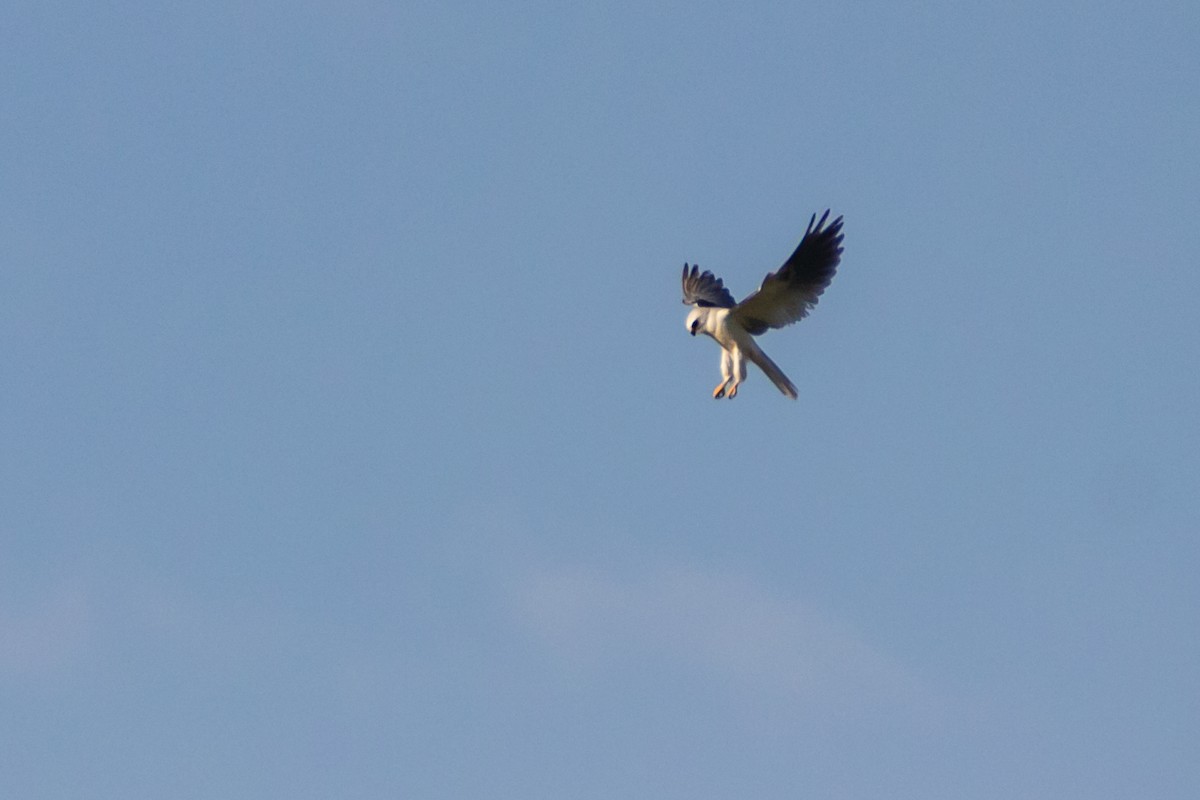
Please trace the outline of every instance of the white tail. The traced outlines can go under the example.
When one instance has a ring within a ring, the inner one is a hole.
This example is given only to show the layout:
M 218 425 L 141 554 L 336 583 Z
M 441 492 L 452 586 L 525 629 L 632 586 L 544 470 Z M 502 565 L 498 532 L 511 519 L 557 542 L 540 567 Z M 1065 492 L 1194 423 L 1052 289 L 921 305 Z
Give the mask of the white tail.
M 775 363 L 760 349 L 756 347 L 746 350 L 746 354 L 768 377 L 784 395 L 792 399 L 797 399 L 798 392 L 795 386 Z

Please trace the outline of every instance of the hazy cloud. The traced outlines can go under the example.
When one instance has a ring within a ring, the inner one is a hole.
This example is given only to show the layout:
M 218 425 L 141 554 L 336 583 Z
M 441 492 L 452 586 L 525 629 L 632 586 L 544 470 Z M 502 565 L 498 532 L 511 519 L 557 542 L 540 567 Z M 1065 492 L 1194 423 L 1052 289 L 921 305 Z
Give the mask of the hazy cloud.
M 850 626 L 830 614 L 745 577 L 700 569 L 669 569 L 635 579 L 584 569 L 551 569 L 530 573 L 514 591 L 520 622 L 569 659 L 600 665 L 629 657 L 677 660 L 746 689 L 847 708 L 884 703 L 917 704 L 925 694 L 911 673 L 868 642 Z

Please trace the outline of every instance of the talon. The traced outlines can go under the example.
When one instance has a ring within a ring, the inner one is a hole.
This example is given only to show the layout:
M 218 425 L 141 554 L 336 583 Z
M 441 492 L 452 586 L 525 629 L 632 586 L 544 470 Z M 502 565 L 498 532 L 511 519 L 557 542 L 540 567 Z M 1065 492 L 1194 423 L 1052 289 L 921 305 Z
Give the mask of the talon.
M 733 399 L 738 394 L 738 388 L 736 384 L 729 389 L 728 394 L 728 398 Z
M 722 398 L 725 394 L 727 383 L 722 383 L 715 388 L 712 395 L 714 399 L 718 399 Z

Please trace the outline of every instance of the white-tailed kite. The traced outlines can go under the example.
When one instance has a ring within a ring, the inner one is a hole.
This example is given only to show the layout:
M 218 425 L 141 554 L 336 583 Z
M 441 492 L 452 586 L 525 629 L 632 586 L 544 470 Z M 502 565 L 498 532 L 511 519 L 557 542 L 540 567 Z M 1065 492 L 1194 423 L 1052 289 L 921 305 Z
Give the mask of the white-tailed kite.
M 782 328 L 805 317 L 833 278 L 843 250 L 842 216 L 825 226 L 829 213 L 827 209 L 818 223 L 814 213 L 806 232 L 793 254 L 776 272 L 767 275 L 759 289 L 737 304 L 721 280 L 708 271 L 701 272 L 698 266 L 684 265 L 682 278 L 683 302 L 695 306 L 686 319 L 687 330 L 693 335 L 704 332 L 722 347 L 721 368 L 723 380 L 713 391 L 713 398 L 736 397 L 740 383 L 746 378 L 745 358 L 754 362 L 786 396 L 796 399 L 798 390 L 775 363 L 762 351 L 753 338 L 772 328 Z

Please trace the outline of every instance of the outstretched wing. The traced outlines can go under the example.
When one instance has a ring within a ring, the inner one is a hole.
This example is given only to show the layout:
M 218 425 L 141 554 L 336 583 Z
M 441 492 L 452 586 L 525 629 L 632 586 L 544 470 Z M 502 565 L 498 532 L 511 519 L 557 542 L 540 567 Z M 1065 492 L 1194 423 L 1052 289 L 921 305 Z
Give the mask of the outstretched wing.
M 758 290 L 746 298 L 731 311 L 730 317 L 739 322 L 750 334 L 759 335 L 771 328 L 780 328 L 798 321 L 806 316 L 833 278 L 842 253 L 842 231 L 843 219 L 841 215 L 826 227 L 825 223 L 830 213 L 827 209 L 818 223 L 814 214 L 804 236 L 793 254 L 776 272 L 768 274 Z
M 692 265 L 689 272 L 689 265 L 685 264 L 682 277 L 683 303 L 704 307 L 732 308 L 736 304 L 729 291 L 725 288 L 721 279 L 717 278 L 709 271 L 700 272 L 699 266 Z

